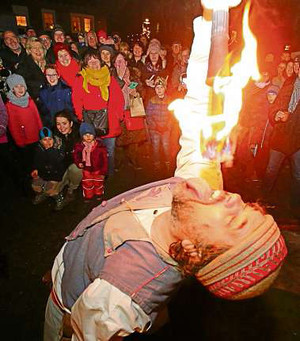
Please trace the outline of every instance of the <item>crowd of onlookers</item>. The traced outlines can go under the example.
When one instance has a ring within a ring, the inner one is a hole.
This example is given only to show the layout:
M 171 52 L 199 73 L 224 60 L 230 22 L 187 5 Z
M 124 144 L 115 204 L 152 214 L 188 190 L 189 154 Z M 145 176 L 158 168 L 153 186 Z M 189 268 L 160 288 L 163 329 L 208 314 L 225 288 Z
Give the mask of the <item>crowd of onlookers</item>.
M 289 160 L 292 178 L 290 205 L 295 215 L 299 216 L 300 200 L 300 108 L 298 104 L 300 93 L 299 89 L 300 81 L 299 59 L 300 52 L 290 52 L 290 47 L 286 46 L 281 55 L 276 58 L 271 54 L 267 55 L 261 67 L 261 79 L 257 81 L 250 81 L 243 92 L 243 103 L 238 124 L 235 130 L 237 143 L 235 154 L 235 165 L 240 175 L 246 182 L 259 181 L 262 192 L 262 202 L 273 205 L 270 201 L 270 194 L 274 186 L 280 170 L 285 160 Z
M 100 202 L 103 198 L 105 179 L 118 171 L 127 163 L 137 172 L 142 166 L 139 158 L 142 154 L 153 162 L 155 172 L 165 171 L 169 172 L 178 149 L 179 130 L 176 121 L 167 108 L 173 98 L 182 97 L 186 94 L 185 78 L 190 49 L 184 47 L 177 40 L 165 48 L 158 39 L 149 40 L 146 36 L 142 36 L 130 45 L 117 34 L 110 36 L 103 30 L 96 32 L 92 31 L 72 37 L 64 32 L 62 27 L 56 26 L 51 33 L 44 32 L 39 37 L 33 28 L 29 27 L 25 34 L 18 36 L 14 31 L 5 31 L 2 36 L 2 45 L 0 50 L 1 74 L 1 145 L 2 173 L 12 178 L 18 188 L 22 188 L 26 192 L 28 188 L 33 188 L 35 195 L 32 203 L 39 204 L 51 196 L 55 201 L 55 209 L 59 210 L 73 200 L 77 188 L 81 185 L 84 199 L 88 201 L 95 197 Z M 99 125 L 104 117 L 107 126 L 103 129 Z
M 149 39 L 144 34 L 129 44 L 116 33 L 109 36 L 104 30 L 92 31 L 74 36 L 67 34 L 61 26 L 55 26 L 52 32 L 44 32 L 39 36 L 32 27 L 28 27 L 25 34 L 18 36 L 14 31 L 5 31 L 2 36 L 0 55 L 0 139 L 1 173 L 10 176 L 16 185 L 26 191 L 29 186 L 36 193 L 32 203 L 37 204 L 51 197 L 55 199 L 55 207 L 58 211 L 74 199 L 76 189 L 81 185 L 84 199 L 88 201 L 94 197 L 99 200 L 103 198 L 105 179 L 121 169 L 126 162 L 135 170 L 141 169 L 139 154 L 152 159 L 154 172 L 171 169 L 178 149 L 179 128 L 167 106 L 175 98 L 184 97 L 187 91 L 185 81 L 190 50 L 175 39 L 170 45 L 163 45 L 159 39 Z M 262 80 L 250 81 L 244 90 L 244 97 L 239 122 L 234 131 L 238 142 L 235 153 L 235 165 L 246 181 L 262 181 L 266 198 L 273 187 L 281 165 L 285 158 L 290 157 L 293 180 L 292 204 L 299 207 L 300 193 L 300 122 L 298 104 L 300 89 L 299 55 L 286 47 L 281 56 L 267 55 L 261 69 Z M 107 118 L 105 130 L 99 129 L 99 119 Z

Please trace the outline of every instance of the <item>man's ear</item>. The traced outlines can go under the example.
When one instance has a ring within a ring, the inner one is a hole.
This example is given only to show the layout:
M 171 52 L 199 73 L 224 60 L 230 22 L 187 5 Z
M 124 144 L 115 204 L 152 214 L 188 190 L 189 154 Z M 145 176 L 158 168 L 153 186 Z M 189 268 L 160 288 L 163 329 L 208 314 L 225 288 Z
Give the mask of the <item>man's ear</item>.
M 72 120 L 70 124 L 72 128 L 73 125 L 73 121 Z
M 201 251 L 199 251 L 194 244 L 190 240 L 186 239 L 184 240 L 182 240 L 181 244 L 184 250 L 184 252 L 188 253 L 191 257 L 197 257 L 201 258 Z

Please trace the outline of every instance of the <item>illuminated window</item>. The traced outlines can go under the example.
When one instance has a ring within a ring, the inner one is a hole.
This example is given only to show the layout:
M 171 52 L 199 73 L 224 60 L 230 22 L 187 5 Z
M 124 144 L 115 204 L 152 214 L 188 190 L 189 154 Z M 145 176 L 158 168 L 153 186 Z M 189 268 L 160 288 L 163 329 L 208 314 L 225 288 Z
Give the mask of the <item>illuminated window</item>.
M 83 32 L 87 32 L 94 29 L 94 17 L 90 15 L 78 13 L 71 13 L 71 29 L 72 33 Z
M 44 11 L 42 14 L 43 24 L 45 30 L 49 30 L 53 29 L 55 22 L 54 17 L 54 13 L 52 12 L 48 12 Z
M 84 18 L 84 30 L 85 32 L 89 32 L 91 29 L 91 19 L 89 18 Z
M 80 18 L 81 17 L 72 15 L 71 18 L 71 24 L 72 32 L 80 32 L 81 30 L 81 25 Z
M 27 20 L 26 16 L 16 16 L 16 20 L 17 26 L 21 26 L 26 27 L 27 25 Z

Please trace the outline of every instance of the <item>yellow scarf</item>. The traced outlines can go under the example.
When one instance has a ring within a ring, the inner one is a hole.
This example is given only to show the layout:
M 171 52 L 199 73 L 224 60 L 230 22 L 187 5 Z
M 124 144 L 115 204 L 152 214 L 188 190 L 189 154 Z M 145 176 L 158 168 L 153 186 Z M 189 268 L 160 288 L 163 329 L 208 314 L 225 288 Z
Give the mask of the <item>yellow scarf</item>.
M 83 77 L 83 88 L 87 93 L 91 92 L 88 89 L 88 84 L 95 86 L 98 86 L 101 92 L 102 98 L 106 101 L 108 101 L 109 94 L 108 87 L 110 83 L 110 75 L 109 70 L 107 66 L 103 66 L 100 70 L 94 70 L 87 68 L 83 69 L 80 73 Z

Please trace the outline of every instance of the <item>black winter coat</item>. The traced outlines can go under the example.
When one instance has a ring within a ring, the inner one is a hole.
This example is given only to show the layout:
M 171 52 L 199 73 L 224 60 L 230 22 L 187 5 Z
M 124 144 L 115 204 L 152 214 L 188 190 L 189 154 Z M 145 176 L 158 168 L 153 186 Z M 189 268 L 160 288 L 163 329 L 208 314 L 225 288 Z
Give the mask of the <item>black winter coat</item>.
M 39 67 L 34 61 L 30 55 L 27 55 L 18 66 L 16 72 L 17 73 L 21 75 L 22 75 L 25 80 L 28 90 L 29 94 L 36 103 L 39 96 L 40 89 L 47 83 L 47 82 L 46 78 L 43 72 Z
M 66 169 L 64 161 L 64 155 L 63 151 L 53 147 L 48 149 L 46 149 L 39 143 L 36 150 L 34 160 L 34 169 L 37 169 L 39 177 L 46 181 L 61 181 Z

